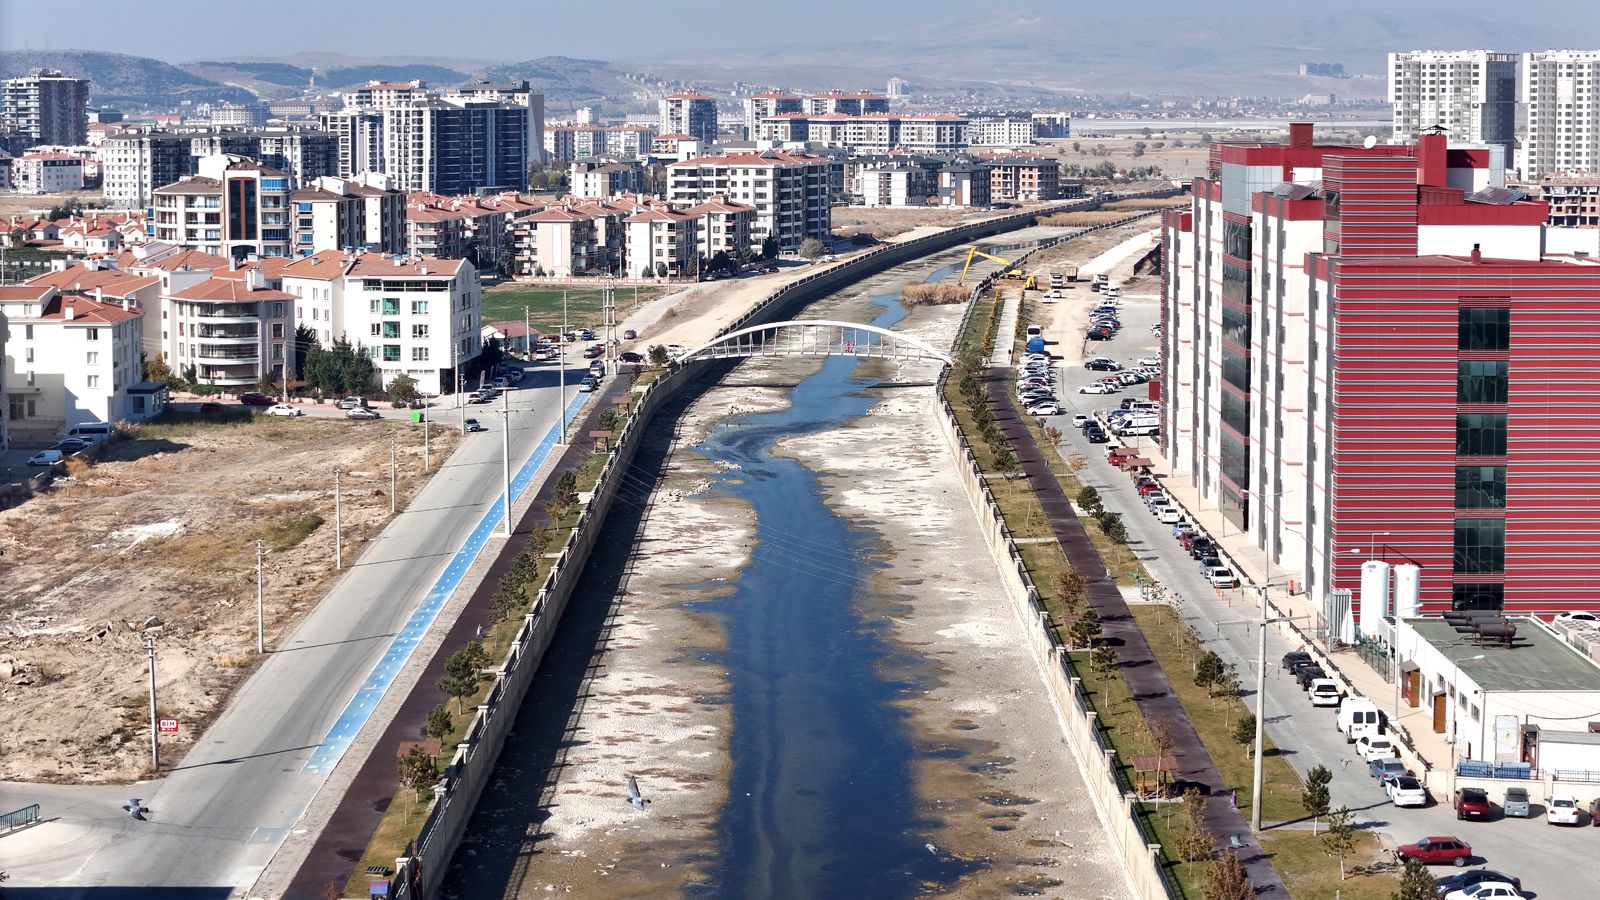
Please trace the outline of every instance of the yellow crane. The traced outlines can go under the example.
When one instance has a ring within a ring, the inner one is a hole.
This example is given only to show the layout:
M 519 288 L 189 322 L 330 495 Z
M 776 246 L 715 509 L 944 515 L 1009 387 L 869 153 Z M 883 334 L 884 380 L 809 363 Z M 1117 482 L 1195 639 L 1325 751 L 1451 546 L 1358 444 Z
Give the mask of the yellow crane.
M 958 281 L 958 285 L 963 284 L 968 271 L 976 257 L 982 257 L 999 263 L 1006 267 L 1002 272 L 1000 278 L 1020 279 L 1024 281 L 1023 289 L 1032 289 L 1036 287 L 1036 280 L 1034 276 L 1016 267 L 1011 261 L 979 250 L 977 246 L 972 246 L 969 250 Z

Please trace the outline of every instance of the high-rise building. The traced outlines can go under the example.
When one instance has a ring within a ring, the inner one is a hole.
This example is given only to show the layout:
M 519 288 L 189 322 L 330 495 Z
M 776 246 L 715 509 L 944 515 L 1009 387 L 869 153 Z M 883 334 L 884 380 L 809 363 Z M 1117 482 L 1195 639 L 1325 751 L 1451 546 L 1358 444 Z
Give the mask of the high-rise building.
M 405 252 L 406 231 L 405 224 L 406 194 L 394 188 L 390 177 L 375 173 L 364 173 L 354 178 L 321 177 L 292 193 L 292 255 L 306 256 L 326 250 L 350 250 L 357 249 L 390 254 Z
M 861 91 L 855 92 L 829 91 L 807 96 L 804 102 L 804 111 L 811 115 L 823 115 L 836 113 L 853 116 L 874 115 L 887 115 L 889 111 L 889 102 L 887 97 L 870 92 Z
M 802 114 L 804 101 L 799 96 L 779 91 L 769 91 L 752 94 L 744 99 L 746 135 L 748 139 L 753 140 L 757 138 L 763 120 L 770 117 Z
M 697 93 L 688 92 L 668 95 L 659 102 L 660 134 L 687 134 L 707 145 L 717 142 L 719 132 L 717 101 L 712 97 Z
M 1600 172 L 1600 51 L 1553 50 L 1522 54 L 1521 99 L 1526 108 L 1526 131 L 1517 154 L 1517 167 L 1523 179 L 1532 180 L 1551 173 Z
M 261 129 L 207 129 L 177 132 L 161 131 L 141 131 L 107 136 L 101 146 L 101 173 L 106 205 L 115 208 L 149 207 L 155 189 L 197 173 L 200 157 L 219 155 L 247 157 L 283 171 L 293 188 L 321 176 L 339 174 L 341 145 L 338 136 L 314 129 L 276 127 Z
M 335 173 L 342 177 L 350 177 L 363 172 L 383 172 L 383 114 L 375 109 L 347 108 L 322 114 L 320 120 L 322 128 L 336 137 L 338 148 L 338 167 Z
M 1388 75 L 1388 98 L 1393 107 L 1393 142 L 1410 143 L 1428 128 L 1442 128 L 1454 142 L 1496 144 L 1502 148 L 1508 165 L 1514 149 L 1517 90 L 1517 56 L 1488 50 L 1446 51 L 1415 51 L 1389 54 Z
M 529 144 L 528 106 L 460 98 L 442 98 L 383 109 L 383 172 L 394 178 L 400 190 L 452 194 L 468 194 L 488 190 L 526 190 L 532 148 Z
M 480 81 L 463 85 L 452 96 L 470 99 L 523 106 L 528 109 L 528 143 L 531 160 L 549 161 L 542 156 L 545 127 L 545 96 L 531 90 L 526 79 L 513 82 L 495 83 Z
M 829 163 L 823 158 L 805 153 L 768 150 L 760 153 L 737 153 L 682 161 L 668 165 L 668 199 L 675 203 L 698 204 L 719 198 L 754 207 L 756 211 L 751 227 L 751 242 L 758 244 L 770 236 L 776 239 L 781 250 L 793 251 L 807 238 L 829 239 L 831 230 L 830 179 Z
M 888 81 L 886 95 L 891 99 L 898 99 L 906 97 L 910 91 L 910 83 L 903 79 L 898 77 L 891 77 Z
M 980 147 L 1000 147 L 1015 148 L 1030 145 L 1037 141 L 1034 115 L 1027 112 L 975 112 L 968 115 L 968 143 Z
M 0 90 L 0 123 L 9 123 L 28 145 L 44 144 L 70 146 L 86 144 L 88 80 L 68 77 L 59 71 L 40 69 L 32 75 L 7 79 Z
M 1558 539 L 1587 529 L 1593 507 L 1566 480 L 1600 462 L 1600 452 L 1576 430 L 1600 410 L 1594 342 L 1579 336 L 1600 335 L 1600 269 L 1589 258 L 1546 255 L 1546 205 L 1501 187 L 1488 149 L 1450 147 L 1442 134 L 1423 135 L 1414 145 L 1316 146 L 1310 124 L 1296 124 L 1286 145 L 1221 145 L 1211 148 L 1209 174 L 1194 181 L 1191 207 L 1163 216 L 1161 450 L 1176 479 L 1184 479 L 1315 599 L 1360 586 L 1364 558 L 1420 565 L 1422 610 L 1494 608 L 1542 614 L 1581 606 L 1593 596 L 1587 545 Z
M 290 255 L 290 179 L 286 173 L 240 156 L 220 155 L 202 158 L 198 165 L 199 173 L 155 190 L 153 236 L 163 242 L 188 246 L 219 256 L 240 259 L 248 256 L 277 257 Z

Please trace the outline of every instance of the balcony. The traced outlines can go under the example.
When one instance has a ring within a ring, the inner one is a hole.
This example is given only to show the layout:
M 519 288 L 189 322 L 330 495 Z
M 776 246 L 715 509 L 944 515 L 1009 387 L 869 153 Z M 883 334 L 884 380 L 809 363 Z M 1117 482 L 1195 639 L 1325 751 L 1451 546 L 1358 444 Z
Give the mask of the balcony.
M 259 330 L 254 327 L 231 327 L 220 325 L 200 325 L 193 328 L 192 336 L 199 339 L 221 342 L 257 341 L 259 337 Z M 251 322 L 253 326 L 255 320 L 252 317 Z
M 260 349 L 219 345 L 201 344 L 194 358 L 200 362 L 221 363 L 230 366 L 254 366 L 260 362 Z

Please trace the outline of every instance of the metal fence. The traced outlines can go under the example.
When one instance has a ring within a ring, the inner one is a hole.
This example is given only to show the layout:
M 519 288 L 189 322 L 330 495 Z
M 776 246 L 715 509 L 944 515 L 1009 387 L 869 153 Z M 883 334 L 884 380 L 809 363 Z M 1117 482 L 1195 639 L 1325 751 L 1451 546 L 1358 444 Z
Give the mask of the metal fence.
M 0 833 L 8 832 L 17 829 L 29 826 L 39 821 L 40 817 L 40 804 L 34 804 L 0 816 Z

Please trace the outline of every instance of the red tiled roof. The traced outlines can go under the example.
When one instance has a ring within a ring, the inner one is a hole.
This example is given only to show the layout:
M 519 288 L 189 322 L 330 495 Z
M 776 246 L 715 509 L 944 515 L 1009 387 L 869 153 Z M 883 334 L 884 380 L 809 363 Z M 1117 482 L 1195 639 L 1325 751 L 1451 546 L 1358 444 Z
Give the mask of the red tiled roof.
M 176 299 L 192 301 L 227 302 L 246 302 L 258 300 L 293 300 L 296 296 L 284 292 L 268 289 L 251 290 L 242 280 L 233 280 L 213 277 L 173 295 Z
M 453 278 L 464 264 L 463 260 L 426 257 L 407 257 L 401 260 L 375 253 L 363 253 L 355 256 L 349 274 L 365 278 L 406 278 L 429 277 Z
M 135 275 L 115 269 L 90 269 L 80 263 L 61 271 L 44 273 L 28 280 L 26 285 L 37 287 L 52 287 L 62 291 L 73 291 L 92 292 L 98 289 L 104 294 L 121 297 L 160 282 L 159 277 Z
M 624 224 L 640 222 L 679 222 L 693 220 L 697 216 L 657 207 L 656 208 L 643 208 L 633 215 L 623 220 Z
M 72 322 L 91 324 L 113 324 L 140 316 L 144 311 L 140 308 L 124 309 L 118 304 L 98 302 L 88 297 L 65 295 L 58 295 L 45 306 L 39 318 L 66 320 L 65 310 L 71 309 L 73 313 Z
M 718 156 L 699 157 L 669 164 L 669 168 L 711 165 L 768 166 L 810 164 L 820 162 L 822 158 L 799 152 L 769 150 L 756 153 L 731 153 Z
M 183 177 L 177 182 L 160 187 L 155 189 L 154 194 L 220 194 L 223 186 L 219 180 L 197 175 Z
M 0 301 L 42 301 L 56 290 L 53 286 L 40 284 L 25 284 L 27 285 L 0 286 Z
M 138 260 L 129 253 L 128 257 L 133 260 L 126 265 L 129 270 L 148 269 L 171 272 L 181 270 L 209 270 L 226 269 L 229 264 L 229 258 L 193 249 L 183 249 L 178 252 L 153 260 Z

